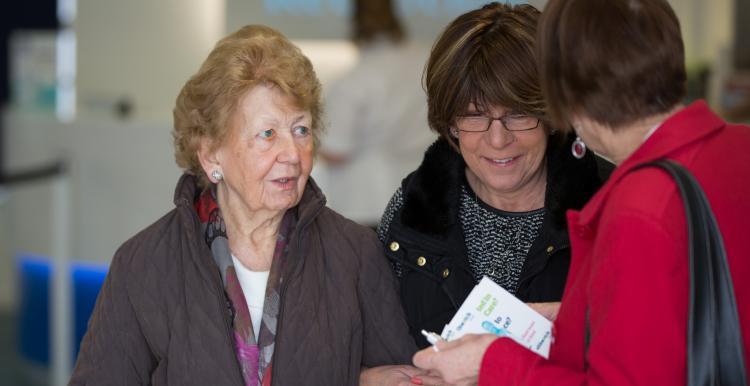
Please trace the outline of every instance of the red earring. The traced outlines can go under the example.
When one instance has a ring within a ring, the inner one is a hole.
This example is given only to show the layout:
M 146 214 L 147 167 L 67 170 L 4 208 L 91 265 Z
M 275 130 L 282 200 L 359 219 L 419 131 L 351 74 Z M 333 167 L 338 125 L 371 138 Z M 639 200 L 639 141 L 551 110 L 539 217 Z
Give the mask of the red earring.
M 577 159 L 581 159 L 585 156 L 587 149 L 585 144 L 581 139 L 580 137 L 576 137 L 575 141 L 572 143 L 571 150 L 573 156 Z

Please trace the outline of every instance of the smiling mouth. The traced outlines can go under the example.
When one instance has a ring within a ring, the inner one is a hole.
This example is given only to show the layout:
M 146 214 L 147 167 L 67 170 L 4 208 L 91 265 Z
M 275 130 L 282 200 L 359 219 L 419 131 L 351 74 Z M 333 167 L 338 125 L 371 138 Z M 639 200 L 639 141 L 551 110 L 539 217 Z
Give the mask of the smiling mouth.
M 492 158 L 486 158 L 488 161 L 494 164 L 503 166 L 511 164 L 511 163 L 516 160 L 521 156 L 517 156 L 513 157 L 503 158 L 498 159 Z

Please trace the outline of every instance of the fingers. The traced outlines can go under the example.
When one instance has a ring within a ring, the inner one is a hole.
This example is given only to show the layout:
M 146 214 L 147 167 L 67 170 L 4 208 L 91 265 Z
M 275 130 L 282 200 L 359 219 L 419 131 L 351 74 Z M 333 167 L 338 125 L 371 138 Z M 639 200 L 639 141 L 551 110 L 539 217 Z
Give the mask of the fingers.
M 416 353 L 413 358 L 413 362 L 415 366 L 421 369 L 432 370 L 436 370 L 437 368 L 435 364 L 436 359 L 446 355 L 450 355 L 450 353 L 446 354 L 446 352 L 467 342 L 475 339 L 480 335 L 472 334 L 467 334 L 459 339 L 452 341 L 439 341 L 433 346 L 438 348 L 436 350 L 432 347 L 426 348 Z
M 445 382 L 441 377 L 432 375 L 421 375 L 418 377 L 421 382 L 420 385 L 425 386 L 432 386 L 445 385 Z
M 421 369 L 425 369 L 430 370 L 434 369 L 433 364 L 435 355 L 439 355 L 439 352 L 434 351 L 430 346 L 416 353 L 413 358 L 413 362 L 415 366 Z
M 363 368 L 360 374 L 360 385 L 374 385 L 381 386 L 385 385 L 394 386 L 401 386 L 428 385 L 430 383 L 425 383 L 422 378 L 426 377 L 431 380 L 430 376 L 427 371 L 407 365 L 390 365 L 371 368 Z
M 398 371 L 408 377 L 413 377 L 418 375 L 425 374 L 425 371 L 416 367 L 407 365 L 401 365 L 397 367 Z

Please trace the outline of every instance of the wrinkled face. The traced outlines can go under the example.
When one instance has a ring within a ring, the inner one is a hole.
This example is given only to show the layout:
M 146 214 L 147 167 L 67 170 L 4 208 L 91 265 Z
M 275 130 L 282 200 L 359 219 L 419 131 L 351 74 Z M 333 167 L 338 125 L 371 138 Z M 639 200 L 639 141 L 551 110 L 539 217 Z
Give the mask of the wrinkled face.
M 229 208 L 252 212 L 260 210 L 280 211 L 293 207 L 299 202 L 311 171 L 313 162 L 313 151 L 312 120 L 310 112 L 301 110 L 295 106 L 291 97 L 282 93 L 277 87 L 258 85 L 246 93 L 241 99 L 234 117 L 231 121 L 233 125 L 226 141 L 215 153 L 215 158 L 225 178 L 218 185 L 220 199 L 224 196 Z
M 507 131 L 499 120 L 494 120 L 488 131 L 480 132 L 468 132 L 458 131 L 458 140 L 461 153 L 468 167 L 467 177 L 480 198 L 482 192 L 500 197 L 525 191 L 544 174 L 544 161 L 548 137 L 541 122 L 536 129 L 524 131 Z M 466 115 L 481 115 L 499 117 L 516 113 L 500 106 L 491 106 L 481 111 L 473 104 L 469 104 Z

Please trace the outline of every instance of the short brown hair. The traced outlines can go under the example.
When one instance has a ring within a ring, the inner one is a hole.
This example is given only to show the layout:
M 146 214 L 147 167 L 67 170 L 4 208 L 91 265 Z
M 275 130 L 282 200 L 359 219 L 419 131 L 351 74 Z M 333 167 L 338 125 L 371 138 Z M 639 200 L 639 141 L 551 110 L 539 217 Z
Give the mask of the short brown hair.
M 232 118 L 242 96 L 253 87 L 262 84 L 277 87 L 285 94 L 292 96 L 299 108 L 310 111 L 312 116 L 312 133 L 316 149 L 321 127 L 321 116 L 320 83 L 308 58 L 281 33 L 269 27 L 258 25 L 244 27 L 219 41 L 208 56 L 197 73 L 188 80 L 178 95 L 173 113 L 174 123 L 173 137 L 177 165 L 189 173 L 198 176 L 201 185 L 206 186 L 208 182 L 197 156 L 202 138 L 209 138 L 217 147 L 227 139 Z
M 571 115 L 580 112 L 614 129 L 629 124 L 647 116 L 668 111 L 681 101 L 685 94 L 686 80 L 683 43 L 678 19 L 666 0 L 549 0 L 541 19 L 538 34 L 537 55 L 540 62 L 541 81 L 552 121 L 561 127 L 569 127 Z
M 450 134 L 450 127 L 454 125 L 455 118 L 465 112 L 470 102 L 482 106 L 499 105 L 544 119 L 545 106 L 539 82 L 534 50 L 536 27 L 540 12 L 532 6 L 527 4 L 511 6 L 506 4 L 492 3 L 461 15 L 449 24 L 433 46 L 424 75 L 424 84 L 428 100 L 428 122 L 431 128 L 457 148 L 457 144 Z

